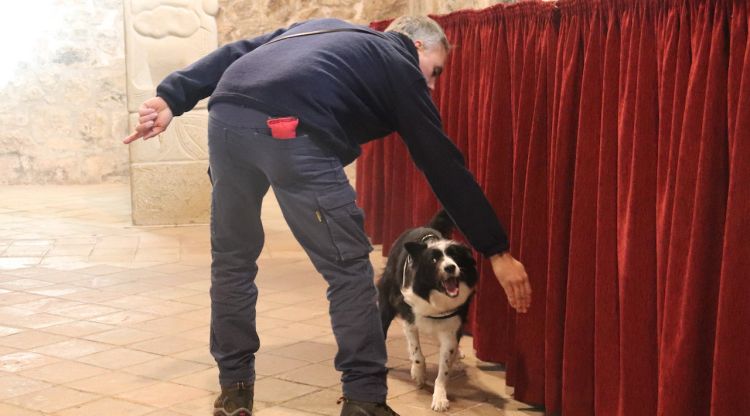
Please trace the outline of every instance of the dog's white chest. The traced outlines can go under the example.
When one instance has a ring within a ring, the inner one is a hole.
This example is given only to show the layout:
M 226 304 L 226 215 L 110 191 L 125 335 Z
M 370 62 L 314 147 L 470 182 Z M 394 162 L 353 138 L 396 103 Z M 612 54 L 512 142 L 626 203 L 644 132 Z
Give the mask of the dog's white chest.
M 461 328 L 461 320 L 458 316 L 454 316 L 443 319 L 435 319 L 423 316 L 417 315 L 415 317 L 415 324 L 420 331 L 434 335 L 445 334 L 452 336 Z

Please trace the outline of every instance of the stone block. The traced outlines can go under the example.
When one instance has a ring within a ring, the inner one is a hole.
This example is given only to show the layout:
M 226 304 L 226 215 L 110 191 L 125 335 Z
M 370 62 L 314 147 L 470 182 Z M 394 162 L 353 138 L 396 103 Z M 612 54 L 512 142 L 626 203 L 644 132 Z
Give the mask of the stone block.
M 363 19 L 364 20 L 363 24 L 369 24 L 371 21 L 396 18 L 402 15 L 410 14 L 410 5 L 408 0 L 383 0 L 385 1 L 364 2 Z
M 204 224 L 209 222 L 211 188 L 207 173 L 208 161 L 193 161 L 191 162 L 141 163 L 131 165 L 131 182 L 132 216 L 134 225 L 166 225 L 189 224 Z
M 164 134 L 146 141 L 137 141 L 130 145 L 132 209 L 133 222 L 137 225 L 154 225 L 207 223 L 209 216 L 210 186 L 207 175 L 207 113 L 204 100 L 192 111 L 174 119 Z M 217 45 L 216 23 L 214 17 L 218 12 L 217 0 L 132 0 L 125 2 L 125 32 L 127 76 L 127 106 L 130 113 L 129 122 L 131 132 L 137 123 L 137 112 L 142 102 L 154 96 L 156 86 L 169 74 L 190 64 L 214 50 Z
M 217 46 L 217 38 L 216 25 L 214 17 L 218 11 L 218 3 L 214 0 L 188 0 L 177 2 L 171 2 L 167 0 L 134 0 L 125 2 L 125 33 L 126 51 L 128 108 L 129 112 L 136 112 L 141 103 L 154 95 L 156 86 L 171 72 L 185 67 L 214 50 Z

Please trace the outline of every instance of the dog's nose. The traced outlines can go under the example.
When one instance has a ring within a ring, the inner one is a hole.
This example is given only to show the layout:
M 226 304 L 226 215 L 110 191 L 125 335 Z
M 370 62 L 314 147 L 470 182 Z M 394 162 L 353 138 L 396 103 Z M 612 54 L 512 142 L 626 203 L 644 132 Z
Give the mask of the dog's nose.
M 456 268 L 456 266 L 454 265 L 447 265 L 449 266 L 445 266 L 444 269 L 447 273 L 451 273 L 451 274 L 455 272 Z

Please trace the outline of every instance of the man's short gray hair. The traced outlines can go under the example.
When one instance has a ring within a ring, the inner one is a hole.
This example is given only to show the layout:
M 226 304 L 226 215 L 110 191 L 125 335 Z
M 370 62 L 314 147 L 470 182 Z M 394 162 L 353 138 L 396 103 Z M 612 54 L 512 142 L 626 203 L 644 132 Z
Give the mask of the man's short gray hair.
M 419 40 L 423 42 L 427 48 L 440 44 L 444 47 L 446 51 L 450 51 L 451 47 L 443 30 L 437 22 L 429 17 L 425 16 L 403 16 L 394 20 L 386 29 L 386 31 L 393 31 L 405 34 L 414 41 Z

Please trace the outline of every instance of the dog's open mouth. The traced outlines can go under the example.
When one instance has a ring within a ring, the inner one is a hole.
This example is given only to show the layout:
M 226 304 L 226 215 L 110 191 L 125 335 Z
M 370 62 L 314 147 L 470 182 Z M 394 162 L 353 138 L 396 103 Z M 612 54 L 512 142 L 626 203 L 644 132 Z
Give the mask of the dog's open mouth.
M 459 282 L 458 278 L 454 277 L 450 277 L 450 278 L 443 280 L 442 283 L 446 293 L 450 297 L 454 297 L 458 296 L 459 292 Z

